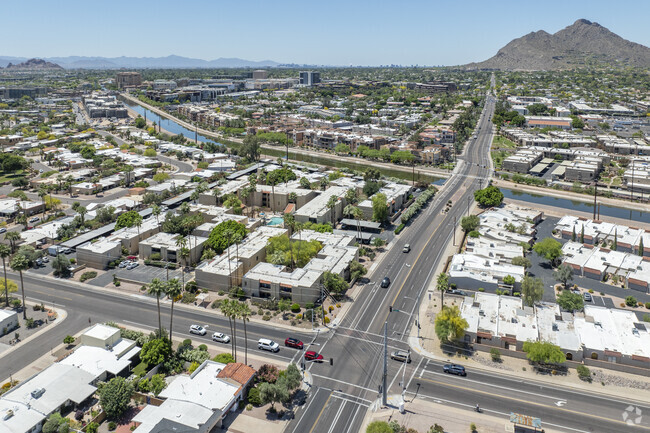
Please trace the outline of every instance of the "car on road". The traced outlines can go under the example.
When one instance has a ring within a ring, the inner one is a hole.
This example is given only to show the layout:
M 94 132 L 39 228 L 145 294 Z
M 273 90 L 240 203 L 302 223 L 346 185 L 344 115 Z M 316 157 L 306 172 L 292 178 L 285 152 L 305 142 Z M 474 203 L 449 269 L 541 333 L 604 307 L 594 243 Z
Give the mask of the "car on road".
M 262 338 L 258 340 L 258 349 L 263 350 L 267 350 L 273 352 L 277 352 L 281 349 L 280 348 L 278 344 L 272 340 L 264 338 Z
M 381 288 L 388 288 L 390 285 L 390 278 L 388 277 L 384 277 L 380 284 Z
M 586 292 L 583 294 L 583 298 L 585 302 L 592 302 L 592 295 L 590 293 Z
M 321 362 L 324 358 L 322 355 L 317 352 L 313 351 L 306 351 L 304 356 L 305 360 L 310 361 Z
M 139 263 L 135 262 L 131 262 L 126 268 L 127 270 L 131 270 L 139 266 Z
M 443 366 L 443 370 L 445 373 L 458 375 L 462 376 L 466 376 L 466 372 L 464 367 L 460 365 L 456 364 L 446 364 Z
M 285 346 L 294 348 L 302 350 L 304 346 L 303 342 L 295 338 L 290 337 L 285 340 Z
M 39 221 L 41 219 L 38 217 L 33 217 L 29 219 L 29 222 L 32 223 Z
M 7 232 L 7 229 L 3 227 L 1 228 L 0 229 L 0 233 L 4 233 Z
M 202 336 L 206 334 L 207 332 L 205 328 L 199 325 L 191 325 L 189 331 L 191 334 L 195 334 L 200 335 Z
M 231 340 L 229 336 L 219 332 L 215 332 L 212 336 L 212 340 L 216 342 L 225 343 L 229 343 Z
M 404 252 L 402 253 L 409 253 L 411 250 L 410 244 L 405 244 L 402 251 Z
M 411 361 L 410 353 L 406 351 L 400 350 L 396 350 L 398 351 L 393 351 L 391 354 L 391 359 L 402 362 L 410 363 Z

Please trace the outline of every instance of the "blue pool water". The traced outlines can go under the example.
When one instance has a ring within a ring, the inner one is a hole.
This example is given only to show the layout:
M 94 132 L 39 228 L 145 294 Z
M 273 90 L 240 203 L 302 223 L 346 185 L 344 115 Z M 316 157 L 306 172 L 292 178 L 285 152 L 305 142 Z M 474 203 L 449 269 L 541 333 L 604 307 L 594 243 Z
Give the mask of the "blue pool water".
M 266 225 L 273 226 L 282 224 L 284 220 L 283 219 L 282 217 L 272 217 Z

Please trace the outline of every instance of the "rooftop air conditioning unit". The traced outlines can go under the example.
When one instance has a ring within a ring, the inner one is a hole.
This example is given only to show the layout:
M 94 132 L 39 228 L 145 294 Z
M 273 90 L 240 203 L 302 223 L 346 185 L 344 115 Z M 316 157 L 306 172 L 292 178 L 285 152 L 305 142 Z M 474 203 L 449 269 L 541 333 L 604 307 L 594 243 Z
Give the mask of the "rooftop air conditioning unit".
M 45 391 L 45 389 L 43 388 L 37 388 L 31 392 L 31 397 L 35 399 L 37 399 L 43 395 Z

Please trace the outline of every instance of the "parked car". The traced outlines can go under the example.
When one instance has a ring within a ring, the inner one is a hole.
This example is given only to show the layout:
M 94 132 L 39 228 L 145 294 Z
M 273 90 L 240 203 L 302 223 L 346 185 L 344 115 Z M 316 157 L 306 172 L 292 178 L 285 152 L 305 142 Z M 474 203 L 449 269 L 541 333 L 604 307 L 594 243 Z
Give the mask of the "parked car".
M 258 349 L 263 350 L 267 350 L 273 352 L 278 352 L 280 349 L 279 345 L 275 342 L 272 340 L 263 338 L 258 340 Z
M 138 257 L 137 256 L 129 255 L 131 256 L 127 256 L 127 260 L 136 261 L 138 260 Z
M 39 267 L 43 266 L 43 260 L 41 258 L 37 258 L 39 259 L 36 259 L 35 264 L 36 264 L 38 268 Z
M 231 340 L 229 336 L 219 332 L 215 332 L 212 336 L 212 340 L 216 342 L 225 343 L 229 343 Z
M 32 223 L 39 221 L 41 219 L 38 217 L 33 217 L 29 219 L 29 222 Z
M 66 248 L 63 250 L 64 254 L 70 254 L 74 251 L 70 248 Z
M 7 232 L 7 229 L 3 227 L 1 228 L 0 229 L 0 233 L 4 233 Z
M 393 351 L 391 354 L 391 359 L 402 362 L 411 363 L 411 360 L 410 353 L 406 351 L 400 350 L 396 350 L 398 351 Z
M 304 356 L 306 361 L 312 361 L 321 362 L 324 358 L 322 355 L 314 351 L 306 351 Z
M 42 262 L 47 263 L 49 262 L 49 258 L 48 256 L 44 256 L 41 258 Z
M 131 262 L 126 268 L 127 270 L 131 270 L 135 268 L 140 265 L 136 262 Z
M 411 250 L 410 244 L 405 244 L 402 251 L 404 252 L 402 253 L 409 253 Z
M 195 334 L 203 336 L 207 332 L 205 328 L 199 325 L 191 325 L 189 331 L 191 334 Z
M 586 292 L 583 294 L 583 298 L 585 302 L 592 302 L 592 295 L 590 293 Z
M 285 341 L 285 346 L 290 347 L 291 347 L 302 350 L 304 346 L 303 342 L 295 338 L 288 337 Z
M 464 367 L 460 365 L 454 364 L 446 364 L 443 366 L 443 370 L 445 373 L 458 375 L 462 376 L 466 376 L 466 372 Z
M 120 268 L 126 268 L 131 262 L 127 260 L 120 262 L 121 263 L 117 266 Z
M 390 278 L 385 276 L 381 282 L 381 288 L 388 288 L 390 284 Z

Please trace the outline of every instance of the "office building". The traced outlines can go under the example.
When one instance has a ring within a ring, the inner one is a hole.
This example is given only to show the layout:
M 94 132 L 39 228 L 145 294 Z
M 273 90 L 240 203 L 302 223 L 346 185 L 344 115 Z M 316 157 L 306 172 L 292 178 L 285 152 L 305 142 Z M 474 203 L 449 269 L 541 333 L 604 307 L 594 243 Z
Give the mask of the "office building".
M 320 72 L 308 71 L 301 71 L 300 74 L 300 84 L 303 85 L 308 86 L 312 86 L 321 82 L 320 77 Z
M 140 72 L 118 72 L 116 75 L 116 84 L 119 90 L 129 87 L 140 86 L 142 83 L 142 78 Z

